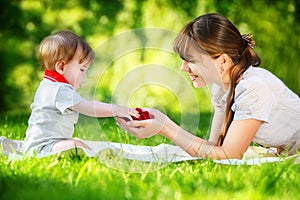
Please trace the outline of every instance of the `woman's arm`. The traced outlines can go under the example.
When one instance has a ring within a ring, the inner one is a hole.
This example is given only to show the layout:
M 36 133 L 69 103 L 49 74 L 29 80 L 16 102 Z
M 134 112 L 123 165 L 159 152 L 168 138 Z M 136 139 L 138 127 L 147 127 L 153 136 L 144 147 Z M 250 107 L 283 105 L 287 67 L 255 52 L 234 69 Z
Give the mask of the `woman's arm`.
M 105 103 L 97 101 L 93 101 L 83 100 L 83 101 L 72 107 L 70 109 L 82 114 L 94 117 L 116 117 L 114 116 L 122 117 L 126 117 L 132 120 L 131 116 L 130 115 L 137 117 L 139 117 L 138 111 L 135 110 L 124 106 L 120 106 L 118 105 Z
M 236 120 L 232 122 L 229 128 L 223 144 L 222 146 L 215 146 L 215 142 L 208 141 L 198 137 L 190 133 L 183 129 L 171 120 L 166 116 L 160 112 L 156 110 L 149 110 L 155 117 L 154 119 L 139 121 L 134 121 L 122 123 L 123 122 L 119 121 L 119 125 L 125 129 L 130 132 L 138 138 L 144 138 L 149 137 L 158 133 L 168 138 L 192 156 L 194 157 L 198 157 L 216 159 L 223 159 L 236 158 L 241 159 L 250 144 L 256 133 L 261 123 L 261 121 L 253 119 L 241 120 Z
M 183 149 L 192 156 L 197 157 L 201 157 L 215 159 L 224 159 L 235 158 L 242 159 L 243 155 L 249 146 L 257 131 L 261 123 L 261 121 L 253 119 L 243 120 L 233 121 L 230 126 L 222 146 L 215 146 L 213 142 L 210 142 L 195 136 L 189 133 L 170 120 L 166 124 L 165 128 L 161 132 L 161 134 L 168 138 Z
M 211 126 L 210 133 L 209 141 L 214 144 L 216 144 L 218 141 L 221 131 L 222 126 L 224 119 L 225 113 L 221 112 L 215 112 L 213 118 Z

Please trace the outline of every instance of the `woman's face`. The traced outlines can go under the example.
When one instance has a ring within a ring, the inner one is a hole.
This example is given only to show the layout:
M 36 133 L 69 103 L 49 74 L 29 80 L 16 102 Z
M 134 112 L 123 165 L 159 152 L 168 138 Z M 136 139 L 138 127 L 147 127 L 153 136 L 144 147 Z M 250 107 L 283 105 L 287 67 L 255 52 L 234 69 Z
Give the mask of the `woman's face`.
M 221 73 L 221 67 L 219 64 L 219 59 L 213 59 L 208 55 L 198 53 L 197 56 L 191 54 L 189 58 L 189 62 L 184 60 L 182 64 L 181 70 L 187 73 L 193 83 L 194 87 L 199 88 L 200 88 L 209 84 L 213 83 L 217 84 L 224 88 Z

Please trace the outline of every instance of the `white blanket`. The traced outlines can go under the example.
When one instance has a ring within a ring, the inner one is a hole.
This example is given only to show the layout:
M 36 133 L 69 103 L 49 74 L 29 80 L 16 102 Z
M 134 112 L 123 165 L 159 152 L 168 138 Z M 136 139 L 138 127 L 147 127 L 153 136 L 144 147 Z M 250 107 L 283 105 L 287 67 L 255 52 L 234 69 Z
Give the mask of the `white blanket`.
M 105 159 L 105 155 L 108 156 L 107 152 L 115 157 L 119 157 L 123 159 L 140 161 L 147 162 L 167 163 L 174 162 L 184 161 L 189 160 L 199 160 L 203 158 L 192 157 L 188 154 L 179 147 L 174 145 L 168 144 L 162 144 L 155 146 L 141 146 L 135 145 L 101 141 L 89 141 L 85 140 L 84 142 L 89 146 L 90 146 L 92 150 L 82 149 L 85 154 L 90 157 L 96 157 L 103 161 Z M 295 163 L 299 163 L 299 155 L 297 155 L 286 157 L 275 157 L 275 149 L 269 149 L 260 147 L 250 146 L 244 155 L 243 159 L 235 159 L 213 160 L 214 162 L 222 164 L 239 165 L 252 165 L 273 162 L 279 162 L 288 159 L 295 159 Z M 22 159 L 23 156 L 22 151 L 22 141 L 6 139 L 8 138 L 1 136 L 0 139 L 0 146 L 2 146 L 2 152 L 11 159 Z M 60 153 L 63 152 L 53 152 L 53 153 L 41 156 L 42 157 Z M 70 150 L 69 148 L 64 151 Z

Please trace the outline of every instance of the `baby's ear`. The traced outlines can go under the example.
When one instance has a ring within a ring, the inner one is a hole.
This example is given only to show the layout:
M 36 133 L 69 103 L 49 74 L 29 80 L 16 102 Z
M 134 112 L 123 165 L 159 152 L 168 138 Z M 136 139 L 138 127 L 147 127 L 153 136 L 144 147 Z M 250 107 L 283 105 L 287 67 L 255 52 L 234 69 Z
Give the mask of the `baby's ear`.
M 56 72 L 57 72 L 62 75 L 64 74 L 65 65 L 65 61 L 61 60 L 59 62 L 58 60 L 55 64 L 55 68 Z

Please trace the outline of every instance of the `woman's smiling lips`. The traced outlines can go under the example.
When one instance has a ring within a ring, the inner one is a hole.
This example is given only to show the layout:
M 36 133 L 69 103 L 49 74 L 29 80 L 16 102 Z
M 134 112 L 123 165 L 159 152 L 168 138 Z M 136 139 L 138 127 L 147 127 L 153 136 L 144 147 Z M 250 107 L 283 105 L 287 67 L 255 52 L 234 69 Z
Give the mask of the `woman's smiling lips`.
M 191 80 L 191 81 L 195 81 L 197 77 L 198 79 L 198 76 L 196 75 L 188 74 Z

